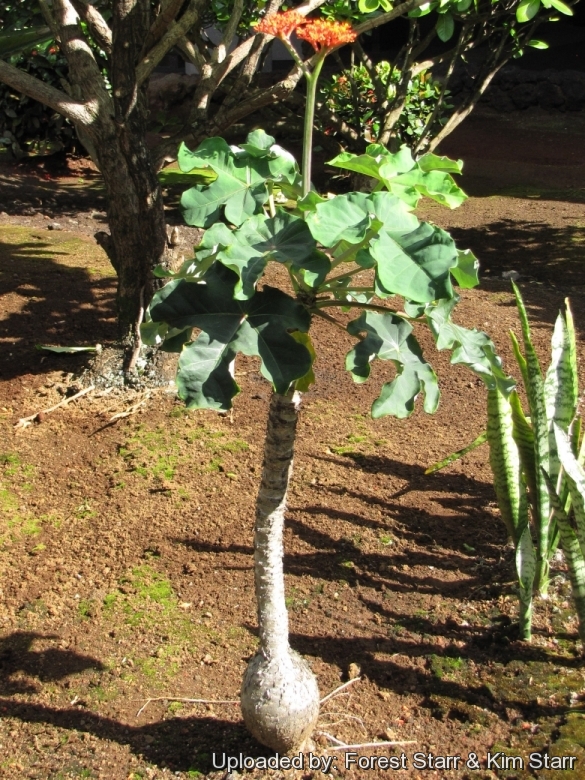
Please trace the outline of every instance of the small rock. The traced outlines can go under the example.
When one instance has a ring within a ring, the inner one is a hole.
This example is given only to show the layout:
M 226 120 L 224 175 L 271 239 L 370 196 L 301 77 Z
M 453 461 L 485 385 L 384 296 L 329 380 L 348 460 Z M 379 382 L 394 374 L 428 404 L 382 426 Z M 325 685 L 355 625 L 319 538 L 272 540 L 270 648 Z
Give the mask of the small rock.
M 46 416 L 44 412 L 40 411 L 36 416 L 34 419 L 35 422 L 40 424 L 41 423 L 45 420 Z
M 178 227 L 174 226 L 170 232 L 168 242 L 171 247 L 177 246 L 180 242 L 180 233 Z
M 358 678 L 361 673 L 361 669 L 359 665 L 355 663 L 351 663 L 348 668 L 348 680 L 352 680 Z
M 47 225 L 47 229 L 50 230 L 63 230 L 62 226 L 58 223 L 54 222 L 55 223 L 50 223 Z

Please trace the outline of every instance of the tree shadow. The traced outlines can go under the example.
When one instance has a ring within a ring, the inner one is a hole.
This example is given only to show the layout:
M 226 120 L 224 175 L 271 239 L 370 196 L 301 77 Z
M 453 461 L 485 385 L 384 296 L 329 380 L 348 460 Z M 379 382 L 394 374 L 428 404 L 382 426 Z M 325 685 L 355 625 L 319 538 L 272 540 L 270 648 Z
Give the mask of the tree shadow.
M 502 273 L 513 269 L 519 272 L 522 280 L 530 280 L 543 283 L 550 287 L 569 291 L 573 288 L 585 285 L 585 221 L 576 226 L 558 227 L 547 224 L 526 220 L 500 219 L 474 227 L 452 227 L 450 231 L 458 246 L 469 248 L 480 258 L 482 275 L 486 272 L 501 278 Z M 553 319 L 556 314 L 550 305 L 550 297 L 548 303 Z M 544 305 L 540 315 L 546 317 Z
M 31 651 L 32 642 L 56 637 L 23 632 L 16 632 L 3 640 L 0 650 L 0 712 L 4 718 L 14 718 L 29 724 L 47 724 L 63 730 L 91 734 L 98 738 L 126 745 L 137 755 L 154 765 L 176 771 L 209 771 L 222 768 L 223 755 L 270 756 L 272 752 L 255 741 L 245 729 L 236 704 L 220 718 L 202 716 L 168 717 L 140 725 L 134 725 L 92 712 L 80 705 L 63 707 L 49 706 L 32 701 L 13 700 L 9 695 L 35 693 L 31 688 L 12 686 L 9 679 L 19 671 L 43 681 L 53 681 L 90 669 L 105 669 L 101 661 L 67 650 Z M 401 694 L 417 693 L 423 697 L 419 706 L 428 708 L 435 717 L 454 717 L 467 722 L 487 710 L 504 720 L 508 718 L 508 707 L 518 710 L 524 718 L 561 716 L 568 707 L 550 701 L 545 706 L 521 694 L 520 685 L 504 687 L 501 694 L 490 685 L 474 678 L 449 679 L 451 670 L 459 666 L 460 659 L 486 661 L 481 649 L 474 640 L 478 635 L 489 635 L 490 630 L 456 626 L 430 621 L 425 627 L 429 633 L 424 643 L 415 635 L 408 637 L 378 635 L 370 638 L 291 635 L 291 644 L 305 655 L 320 658 L 330 665 L 346 667 L 349 661 L 359 663 L 364 674 L 381 688 Z M 546 662 L 575 670 L 579 665 L 545 652 L 542 648 L 516 644 L 507 654 L 517 662 Z M 443 664 L 439 657 L 445 650 L 433 641 L 431 633 L 462 640 L 464 644 L 455 656 L 451 651 L 447 657 L 455 660 Z M 427 666 L 404 669 L 396 659 L 398 655 L 427 656 Z M 327 706 L 321 715 L 326 718 Z M 393 614 L 385 610 L 389 619 Z
M 98 210 L 103 212 L 106 208 L 106 195 L 100 173 L 89 170 L 83 172 L 83 177 L 74 177 L 62 159 L 46 160 L 33 165 L 19 164 L 16 171 L 0 170 L 0 210 L 15 216 L 31 216 L 37 212 L 54 219 L 73 218 L 81 211 Z M 96 218 L 96 226 L 105 221 L 105 216 Z M 63 177 L 69 177 L 69 181 L 63 181 Z
M 381 633 L 373 637 L 332 637 L 291 634 L 291 645 L 305 656 L 318 657 L 327 664 L 345 669 L 350 662 L 358 664 L 362 674 L 378 686 L 400 695 L 416 694 L 423 697 L 421 706 L 429 708 L 436 717 L 449 717 L 467 721 L 474 720 L 479 713 L 470 708 L 490 711 L 502 720 L 509 720 L 508 709 L 520 711 L 525 719 L 562 716 L 568 709 L 568 705 L 551 701 L 544 705 L 527 687 L 524 677 L 515 680 L 514 675 L 506 675 L 506 682 L 500 686 L 501 680 L 479 680 L 474 671 L 476 663 L 483 664 L 490 658 L 504 668 L 511 663 L 516 670 L 530 665 L 555 664 L 559 670 L 564 667 L 567 673 L 578 672 L 581 665 L 580 659 L 568 660 L 539 648 L 514 641 L 513 633 L 500 626 L 481 628 L 456 628 L 429 622 L 425 627 L 430 633 L 419 633 L 386 636 Z M 411 663 L 407 669 L 396 659 L 400 656 L 427 659 L 425 665 Z M 446 650 L 438 637 L 448 637 L 459 644 Z
M 0 695 L 9 695 L 38 692 L 38 686 L 28 678 L 37 678 L 41 683 L 57 681 L 90 669 L 102 671 L 106 668 L 100 661 L 91 657 L 53 647 L 38 651 L 32 649 L 33 642 L 59 639 L 54 635 L 47 635 L 30 632 L 17 631 L 0 640 Z
M 170 718 L 140 725 L 131 725 L 91 712 L 81 703 L 62 708 L 10 698 L 19 695 L 34 695 L 42 691 L 34 682 L 51 683 L 91 670 L 105 671 L 106 667 L 100 660 L 69 650 L 53 647 L 37 650 L 31 649 L 35 640 L 45 644 L 58 636 L 18 631 L 0 640 L 0 717 L 11 717 L 27 723 L 45 723 L 67 730 L 90 733 L 100 738 L 128 745 L 132 751 L 150 761 L 179 770 L 188 770 L 196 764 L 199 770 L 211 769 L 211 751 L 218 753 L 218 762 L 224 752 L 233 755 L 242 751 L 249 756 L 270 755 L 270 751 L 258 744 L 246 731 L 241 720 L 239 708 L 233 707 L 232 719 L 205 717 Z
M 273 752 L 257 743 L 246 730 L 237 707 L 237 720 L 209 717 L 172 717 L 139 726 L 135 726 L 82 709 L 53 707 L 40 704 L 0 698 L 0 711 L 3 717 L 17 719 L 25 723 L 38 723 L 47 724 L 64 730 L 91 734 L 98 738 L 128 746 L 133 753 L 149 763 L 175 771 L 196 771 L 203 773 L 222 768 L 224 754 L 231 756 L 243 755 L 253 757 L 273 755 Z
M 115 280 L 95 248 L 88 243 L 89 258 L 79 257 L 71 250 L 72 244 L 82 252 L 86 246 L 77 237 L 61 234 L 58 241 L 46 238 L 41 230 L 25 229 L 26 234 L 33 238 L 17 243 L 4 242 L 0 232 L 0 294 L 4 299 L 6 313 L 0 325 L 0 376 L 5 380 L 28 373 L 36 374 L 61 369 L 68 371 L 79 370 L 87 361 L 83 354 L 66 356 L 47 353 L 42 354 L 35 350 L 35 345 L 40 343 L 72 346 L 89 345 L 106 342 L 115 338 Z M 23 229 L 10 227 L 11 231 Z
M 507 534 L 502 523 L 481 508 L 496 499 L 492 485 L 464 475 L 441 472 L 426 476 L 419 464 L 408 464 L 381 456 L 365 456 L 357 461 L 351 458 L 315 456 L 339 465 L 402 477 L 408 484 L 388 498 L 336 486 L 310 485 L 310 491 L 322 498 L 324 494 L 357 499 L 365 509 L 356 511 L 333 508 L 322 503 L 298 503 L 288 507 L 286 526 L 313 551 L 308 553 L 285 553 L 284 572 L 301 577 L 307 576 L 330 581 L 346 580 L 351 586 L 357 584 L 398 593 L 418 592 L 452 598 L 484 599 L 490 596 L 493 583 L 499 579 L 514 580 L 512 555 L 503 554 Z M 191 538 L 175 538 L 174 542 L 196 551 L 225 556 L 226 568 L 249 568 L 254 564 L 236 564 L 226 562 L 235 555 L 252 556 L 253 546 L 237 544 L 222 545 Z M 365 552 L 360 545 L 359 530 L 364 528 L 390 536 L 397 544 L 380 545 L 380 552 Z M 399 500 L 413 490 L 435 493 L 434 500 L 444 511 L 435 513 L 420 506 L 409 506 Z M 325 517 L 355 526 L 358 533 L 335 538 L 323 530 L 318 517 Z M 388 517 L 384 520 L 366 516 L 369 504 L 382 508 Z M 306 515 L 315 518 L 315 523 L 306 523 Z M 415 567 L 424 567 L 424 573 L 415 573 Z M 452 578 L 445 578 L 445 572 L 453 572 Z

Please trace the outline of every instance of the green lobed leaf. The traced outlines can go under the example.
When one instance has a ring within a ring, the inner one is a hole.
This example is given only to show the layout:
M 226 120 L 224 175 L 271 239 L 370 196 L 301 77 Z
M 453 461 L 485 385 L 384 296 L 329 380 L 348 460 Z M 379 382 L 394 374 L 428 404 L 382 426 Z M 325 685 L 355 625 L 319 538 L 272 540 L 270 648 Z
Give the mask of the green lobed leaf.
M 458 207 L 467 199 L 467 195 L 456 183 L 448 172 L 437 170 L 425 172 L 419 169 L 415 169 L 384 182 L 390 191 L 398 195 L 402 192 L 414 191 L 452 209 Z
M 238 278 L 232 271 L 216 263 L 206 273 L 202 281 L 193 282 L 182 279 L 172 281 L 156 293 L 149 308 L 149 319 L 155 323 L 164 323 L 170 328 L 178 329 L 196 328 L 202 331 L 195 340 L 184 346 L 179 361 L 177 383 L 180 397 L 185 400 L 189 408 L 230 409 L 233 396 L 240 390 L 234 380 L 231 366 L 238 352 L 261 357 L 261 374 L 271 382 L 276 392 L 285 393 L 294 381 L 306 375 L 313 361 L 307 348 L 292 337 L 289 331 L 308 331 L 311 317 L 305 308 L 280 290 L 267 286 L 247 300 L 239 301 L 233 297 Z
M 435 170 L 444 171 L 449 173 L 462 174 L 463 162 L 464 161 L 460 160 L 455 161 L 445 156 L 439 156 L 432 153 L 428 153 L 417 159 L 417 164 L 423 172 L 429 172 Z
M 187 224 L 202 227 L 209 227 L 220 219 L 222 208 L 225 209 L 225 219 L 236 225 L 242 224 L 245 219 L 260 211 L 268 196 L 266 181 L 270 174 L 267 159 L 254 157 L 244 153 L 238 154 L 221 138 L 211 138 L 204 141 L 193 153 L 182 144 L 179 150 L 178 159 L 181 170 L 188 171 L 196 167 L 210 166 L 218 176 L 210 185 L 198 185 L 185 191 L 180 199 L 184 218 Z
M 245 143 L 241 144 L 241 148 L 252 156 L 263 157 L 267 155 L 272 147 L 275 143 L 275 138 L 266 133 L 263 129 L 256 129 L 248 134 L 247 138 Z
M 436 376 L 430 365 L 423 358 L 420 346 L 412 334 L 412 326 L 403 319 L 392 313 L 386 314 L 367 311 L 361 314 L 359 318 L 348 323 L 347 329 L 350 334 L 356 336 L 366 332 L 366 336 L 346 355 L 346 369 L 352 374 L 354 381 L 361 383 L 368 380 L 370 372 L 370 364 L 374 358 L 392 361 L 397 369 L 396 378 L 383 386 L 379 397 L 373 404 L 372 415 L 374 419 L 387 415 L 393 415 L 401 419 L 410 416 L 414 408 L 414 401 L 421 391 L 425 392 L 424 408 L 429 414 L 436 410 L 439 399 L 439 391 Z
M 305 282 L 310 286 L 318 285 L 324 280 L 331 267 L 329 257 L 319 250 L 306 222 L 298 217 L 279 209 L 274 217 L 267 217 L 263 214 L 256 215 L 247 220 L 240 228 L 234 231 L 228 231 L 229 241 L 222 239 L 222 246 L 217 252 L 217 259 L 239 275 L 239 281 L 235 289 L 236 299 L 243 300 L 252 296 L 258 280 L 270 260 L 290 265 L 293 269 L 300 272 Z
M 307 216 L 307 223 L 314 238 L 325 247 L 334 247 L 341 241 L 345 241 L 349 244 L 358 244 L 365 239 L 367 231 L 372 228 L 375 235 L 383 223 L 386 230 L 408 233 L 414 230 L 419 224 L 417 217 L 411 213 L 409 207 L 398 198 L 387 191 L 369 194 L 358 192 L 353 192 L 346 195 L 340 195 L 315 205 L 315 210 Z
M 451 314 L 460 297 L 456 295 L 451 299 L 443 300 L 427 305 L 425 313 L 429 327 L 435 339 L 438 350 L 449 349 L 453 350 L 451 363 L 465 365 L 480 377 L 489 390 L 497 386 L 504 396 L 508 396 L 515 384 L 514 380 L 503 371 L 501 360 L 496 353 L 494 344 L 486 334 L 475 329 L 470 330 L 451 321 Z
M 406 172 L 415 167 L 415 163 L 410 149 L 404 144 L 397 153 L 392 153 L 381 144 L 370 144 L 364 154 L 358 155 L 348 152 L 343 152 L 326 164 L 363 174 L 382 181 Z
M 370 243 L 370 251 L 377 263 L 377 277 L 382 288 L 389 294 L 398 294 L 416 302 L 428 302 L 453 296 L 449 271 L 457 264 L 457 251 L 453 240 L 447 232 L 429 223 L 421 223 L 417 229 L 408 233 L 391 232 L 385 229 L 380 231 L 379 236 Z
M 479 268 L 479 261 L 469 249 L 467 250 L 458 250 L 457 265 L 450 269 L 452 274 L 460 288 L 464 289 L 469 289 L 473 288 L 479 284 L 478 272 Z
M 304 346 L 310 354 L 312 363 L 315 361 L 316 357 L 316 352 L 309 333 L 302 332 L 297 330 L 292 332 L 291 335 L 296 341 Z M 300 392 L 306 392 L 316 381 L 312 364 L 311 366 L 306 374 L 302 377 L 296 380 L 294 388 Z

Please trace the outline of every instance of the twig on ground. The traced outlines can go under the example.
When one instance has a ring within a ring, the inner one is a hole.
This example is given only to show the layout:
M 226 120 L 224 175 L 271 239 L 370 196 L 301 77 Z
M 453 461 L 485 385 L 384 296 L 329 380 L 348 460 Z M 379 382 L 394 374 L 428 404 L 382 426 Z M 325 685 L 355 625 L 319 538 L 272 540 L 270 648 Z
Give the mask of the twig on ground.
M 346 747 L 346 743 L 345 743 L 340 740 L 339 740 L 328 733 L 323 731 L 316 731 L 315 734 L 317 736 L 323 736 L 328 739 L 333 743 L 341 747 Z
M 337 688 L 321 699 L 320 705 L 331 699 L 340 693 L 349 686 L 361 680 L 361 677 L 357 677 L 348 681 Z
M 401 745 L 416 744 L 416 741 L 412 740 L 404 741 L 385 741 L 351 744 L 345 743 L 327 732 L 322 731 L 318 731 L 314 733 L 318 736 L 323 736 L 332 742 L 333 746 L 328 749 L 333 750 L 351 749 L 374 748 Z
M 147 391 L 141 399 L 126 410 L 113 415 L 109 420 L 109 423 L 114 422 L 115 420 L 124 418 L 130 416 L 134 414 L 143 406 L 144 406 L 150 397 L 150 391 Z
M 150 703 L 157 701 L 170 701 L 190 703 L 213 704 L 240 704 L 239 700 L 219 700 L 197 699 L 165 696 L 163 697 L 159 697 L 149 698 L 139 710 L 136 715 L 137 718 L 143 713 Z
M 330 728 L 340 724 L 351 720 L 357 722 L 360 726 L 365 734 L 367 734 L 367 730 L 364 723 L 362 719 L 357 716 L 351 715 L 337 711 L 329 711 L 322 714 L 325 716 L 333 716 L 337 715 L 341 716 L 341 718 L 332 722 L 325 724 Z
M 13 426 L 17 429 L 26 428 L 38 417 L 40 422 L 40 415 L 48 414 L 59 408 L 64 406 L 86 394 L 94 390 L 96 386 L 92 385 L 86 388 L 85 388 L 72 396 L 65 398 L 54 406 L 48 408 L 32 414 L 27 417 L 20 418 Z

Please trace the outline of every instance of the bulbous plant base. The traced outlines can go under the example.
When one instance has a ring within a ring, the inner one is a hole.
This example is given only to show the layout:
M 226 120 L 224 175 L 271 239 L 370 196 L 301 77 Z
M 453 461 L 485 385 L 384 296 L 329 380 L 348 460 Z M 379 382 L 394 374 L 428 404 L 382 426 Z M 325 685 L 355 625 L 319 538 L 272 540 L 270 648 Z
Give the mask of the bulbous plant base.
M 307 663 L 298 653 L 290 649 L 286 655 L 268 659 L 261 651 L 251 659 L 244 675 L 241 693 L 241 709 L 246 727 L 259 742 L 280 753 L 288 753 L 302 748 L 314 729 L 319 713 L 320 697 L 316 679 Z

